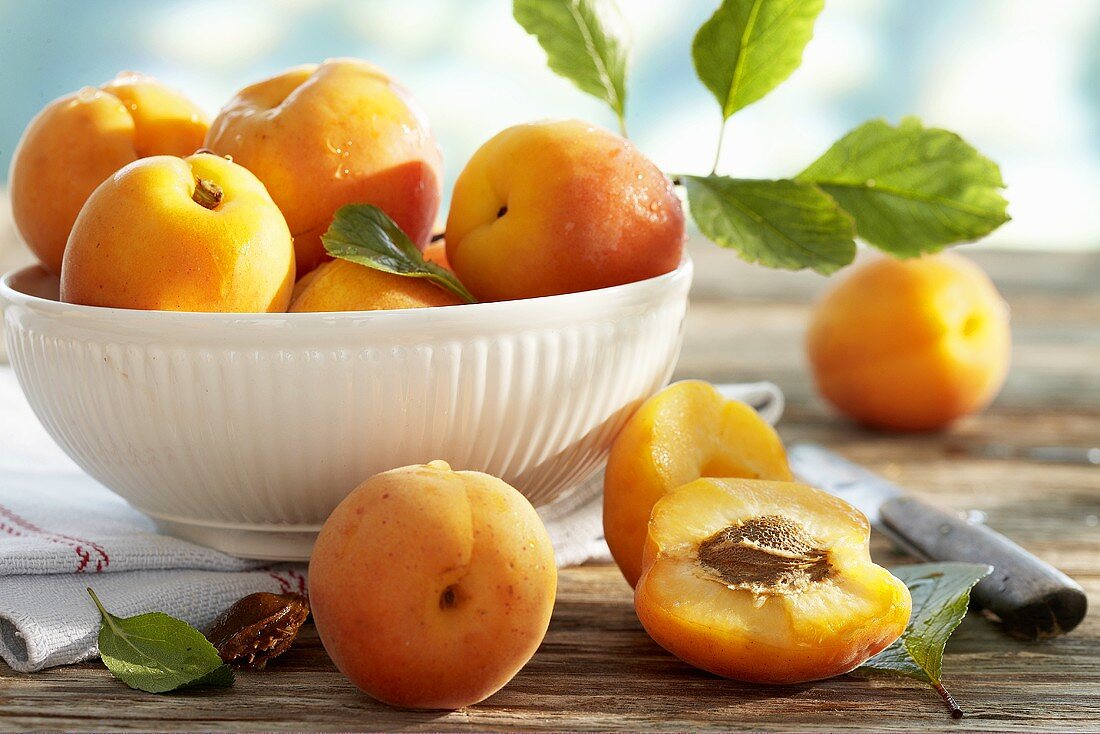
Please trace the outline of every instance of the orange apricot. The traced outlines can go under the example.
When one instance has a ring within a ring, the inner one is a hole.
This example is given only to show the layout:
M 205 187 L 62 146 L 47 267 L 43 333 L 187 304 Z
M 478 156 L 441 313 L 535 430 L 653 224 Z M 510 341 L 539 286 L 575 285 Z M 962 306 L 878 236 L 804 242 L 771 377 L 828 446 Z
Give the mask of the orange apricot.
M 201 147 L 209 122 L 204 112 L 183 96 L 147 76 L 126 72 L 99 88 L 89 87 L 52 101 L 28 124 L 13 154 L 9 181 L 13 219 L 19 234 L 47 270 L 60 275 L 65 246 L 78 213 L 94 189 L 121 168 L 137 159 L 154 155 L 189 155 Z
M 670 180 L 630 142 L 602 128 L 574 120 L 516 125 L 496 135 L 476 151 L 456 181 L 446 227 L 447 256 L 455 272 L 474 296 L 483 301 L 509 300 L 581 291 L 628 283 L 675 270 L 682 257 L 685 217 Z
M 264 183 L 285 216 L 294 237 L 299 276 L 330 259 L 320 239 L 341 206 L 352 203 L 374 204 L 387 213 L 420 249 L 427 245 L 439 206 L 441 179 L 441 157 L 425 116 L 408 92 L 379 68 L 358 59 L 336 59 L 300 66 L 245 88 L 222 109 L 212 124 L 205 145 L 250 169 Z
M 1009 311 L 988 276 L 973 262 L 953 252 L 907 260 L 877 257 L 857 266 L 827 292 L 814 311 L 807 337 L 807 352 L 819 392 L 839 411 L 864 424 L 893 430 L 930 430 L 945 427 L 957 418 L 983 409 L 996 396 L 1006 377 L 1010 361 Z
M 309 565 L 309 589 L 312 612 L 323 645 L 340 671 L 370 696 L 392 705 L 413 708 L 452 709 L 477 703 L 500 689 L 526 664 L 540 644 L 548 627 L 556 591 L 556 567 L 548 533 L 528 500 L 502 480 L 477 472 L 453 471 L 445 462 L 438 461 L 380 473 L 360 485 L 338 505 L 320 531 Z

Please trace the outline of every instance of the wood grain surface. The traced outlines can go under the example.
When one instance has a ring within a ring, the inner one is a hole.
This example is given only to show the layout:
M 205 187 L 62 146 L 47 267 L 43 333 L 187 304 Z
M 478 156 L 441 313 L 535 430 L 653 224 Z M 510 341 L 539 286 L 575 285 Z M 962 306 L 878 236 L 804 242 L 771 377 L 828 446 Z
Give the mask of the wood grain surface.
M 992 274 L 1013 309 L 1014 367 L 1003 394 L 987 413 L 965 420 L 950 432 L 912 436 L 866 432 L 835 417 L 815 396 L 805 369 L 801 340 L 811 300 L 826 281 L 811 274 L 777 273 L 745 265 L 709 244 L 693 247 L 698 273 L 678 375 L 724 381 L 770 379 L 785 389 L 790 405 L 779 429 L 785 440 L 816 440 L 882 473 L 943 508 L 984 511 L 988 524 L 1064 570 L 1085 587 L 1095 611 L 1070 636 L 1039 643 L 1018 642 L 978 615 L 970 614 L 948 645 L 943 678 L 968 715 L 960 722 L 951 721 L 935 693 L 921 684 L 901 678 L 847 676 L 812 684 L 779 687 L 747 686 L 696 671 L 661 650 L 642 630 L 632 610 L 630 590 L 614 567 L 596 565 L 562 571 L 554 618 L 542 648 L 510 685 L 481 705 L 448 714 L 391 710 L 359 693 L 333 668 L 310 624 L 294 648 L 262 673 L 241 673 L 235 688 L 156 696 L 130 691 L 96 662 L 21 676 L 0 665 L 0 729 L 133 730 L 439 730 L 758 729 L 800 731 L 880 730 L 1100 731 L 1100 565 L 1100 466 L 1039 462 L 1025 455 L 1029 449 L 1053 446 L 1100 447 L 1100 253 L 1059 255 L 977 251 L 971 254 Z M 877 536 L 872 547 L 877 561 L 889 566 L 908 560 Z

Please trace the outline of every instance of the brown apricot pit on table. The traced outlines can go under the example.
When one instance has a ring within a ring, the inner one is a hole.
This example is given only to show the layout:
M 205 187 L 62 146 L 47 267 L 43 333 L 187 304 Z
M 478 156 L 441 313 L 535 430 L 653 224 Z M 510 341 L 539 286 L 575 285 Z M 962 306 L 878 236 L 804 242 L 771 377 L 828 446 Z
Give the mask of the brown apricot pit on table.
M 246 596 L 224 611 L 211 625 L 206 636 L 216 649 L 223 661 L 256 670 L 263 669 L 270 660 L 282 654 L 290 647 L 310 612 L 308 599 L 300 594 L 277 594 L 260 592 Z
M 772 514 L 757 517 L 730 525 L 700 542 L 697 555 L 698 562 L 708 573 L 716 575 L 720 581 L 732 589 L 744 589 L 759 594 L 780 594 L 797 593 L 828 578 L 832 572 L 827 551 L 818 548 L 816 542 L 799 523 L 782 515 Z

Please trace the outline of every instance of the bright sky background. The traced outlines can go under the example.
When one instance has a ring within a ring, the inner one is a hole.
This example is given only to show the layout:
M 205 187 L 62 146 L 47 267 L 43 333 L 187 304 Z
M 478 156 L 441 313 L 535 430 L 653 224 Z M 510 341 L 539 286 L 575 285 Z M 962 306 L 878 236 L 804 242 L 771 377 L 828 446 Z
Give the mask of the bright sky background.
M 1018 247 L 1100 248 L 1100 0 L 828 0 L 800 70 L 771 96 L 734 116 L 728 133 L 720 170 L 734 175 L 778 177 L 795 174 L 839 136 L 868 117 L 918 114 L 928 123 L 953 129 L 1003 165 L 1013 219 L 989 241 Z M 546 117 L 581 117 L 613 127 L 611 114 L 547 70 L 541 48 L 512 21 L 509 0 L 123 0 L 97 2 L 1 0 L 0 17 L 0 171 L 5 171 L 22 127 L 48 100 L 87 84 L 102 83 L 124 68 L 151 73 L 184 90 L 212 113 L 241 86 L 295 64 L 340 55 L 361 56 L 385 68 L 409 88 L 427 110 L 444 153 L 448 186 L 477 145 L 508 124 Z M 719 119 L 716 103 L 694 78 L 689 52 L 690 39 L 719 0 L 619 0 L 636 42 L 628 95 L 630 135 L 667 171 L 709 171 Z

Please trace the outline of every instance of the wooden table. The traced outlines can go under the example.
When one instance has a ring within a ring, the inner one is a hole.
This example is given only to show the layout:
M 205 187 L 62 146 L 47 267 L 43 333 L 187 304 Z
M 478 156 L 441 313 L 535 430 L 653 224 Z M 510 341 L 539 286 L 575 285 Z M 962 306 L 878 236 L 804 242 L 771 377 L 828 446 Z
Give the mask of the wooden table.
M 778 687 L 751 686 L 715 678 L 679 662 L 650 640 L 634 617 L 630 591 L 614 567 L 598 565 L 563 571 L 556 610 L 545 642 L 528 666 L 502 691 L 477 707 L 451 713 L 418 713 L 390 709 L 361 695 L 331 666 L 312 627 L 307 627 L 296 647 L 264 673 L 241 673 L 234 689 L 156 696 L 130 691 L 96 662 L 21 676 L 0 668 L 0 728 L 109 729 L 608 729 L 959 730 L 1100 730 L 1100 610 L 1066 638 L 1027 644 L 1009 638 L 983 617 L 971 614 L 951 640 L 945 662 L 945 681 L 968 714 L 961 723 L 950 720 L 942 703 L 928 687 L 905 679 L 844 677 L 813 684 Z M 912 436 L 879 434 L 858 429 L 833 416 L 814 395 L 805 368 L 801 339 L 811 299 L 826 281 L 812 274 L 778 273 L 748 266 L 709 244 L 693 247 L 698 277 L 678 376 L 726 380 L 774 380 L 786 391 L 790 405 L 780 428 L 784 438 L 822 441 L 945 507 L 984 511 L 989 524 L 1065 570 L 1085 586 L 1095 607 L 1100 601 L 1100 467 L 992 457 L 990 447 L 1100 446 L 1100 253 L 1052 255 L 976 251 L 973 255 L 995 278 L 1013 309 L 1014 366 L 1006 388 L 993 408 L 946 433 Z M 890 565 L 908 560 L 877 537 L 873 547 L 878 562 Z

